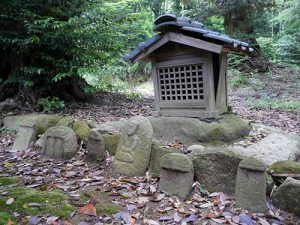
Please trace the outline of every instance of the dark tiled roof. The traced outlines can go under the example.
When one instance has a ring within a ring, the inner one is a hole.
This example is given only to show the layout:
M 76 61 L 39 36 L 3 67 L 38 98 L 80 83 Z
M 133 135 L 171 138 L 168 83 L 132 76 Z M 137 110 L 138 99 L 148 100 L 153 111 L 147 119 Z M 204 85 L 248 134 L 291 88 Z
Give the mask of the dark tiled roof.
M 184 34 L 184 35 L 214 43 L 221 45 L 228 48 L 233 51 L 240 52 L 240 51 L 248 53 L 254 51 L 248 43 L 232 38 L 228 36 L 211 30 L 207 28 L 200 22 L 192 21 L 188 18 L 184 17 L 177 17 L 172 14 L 165 14 L 160 16 L 155 20 L 154 25 L 154 31 L 158 32 L 160 33 L 149 39 L 144 42 L 139 43 L 138 47 L 130 53 L 125 55 L 124 60 L 127 61 L 134 61 L 135 58 L 147 48 L 162 38 L 164 33 L 169 32 L 175 32 Z

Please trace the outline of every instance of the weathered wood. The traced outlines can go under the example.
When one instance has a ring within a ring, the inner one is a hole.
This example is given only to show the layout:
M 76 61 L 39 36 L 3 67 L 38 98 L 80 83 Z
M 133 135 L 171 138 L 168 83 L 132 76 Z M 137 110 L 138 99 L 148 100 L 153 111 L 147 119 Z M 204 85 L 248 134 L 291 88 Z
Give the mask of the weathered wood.
M 216 100 L 216 107 L 219 112 L 222 113 L 227 111 L 227 86 L 226 77 L 227 59 L 227 55 L 226 53 L 222 53 L 220 56 L 221 60 L 220 61 L 220 68 L 218 86 Z
M 213 71 L 212 56 L 211 52 L 207 52 L 206 55 L 206 64 L 205 62 L 206 67 L 205 74 L 207 74 L 203 77 L 205 78 L 204 82 L 206 103 L 207 105 L 207 110 L 210 111 L 216 111 L 215 95 L 214 78 Z
M 223 47 L 220 45 L 214 44 L 209 42 L 194 38 L 186 36 L 182 34 L 179 34 L 170 32 L 168 34 L 170 38 L 170 41 L 176 42 L 182 44 L 194 47 L 200 49 L 206 50 L 212 52 L 214 52 L 220 54 L 222 51 Z
M 160 100 L 159 87 L 157 73 L 156 71 L 157 69 L 154 57 L 152 60 L 152 75 L 154 88 L 155 96 L 155 102 L 156 110 L 160 111 Z

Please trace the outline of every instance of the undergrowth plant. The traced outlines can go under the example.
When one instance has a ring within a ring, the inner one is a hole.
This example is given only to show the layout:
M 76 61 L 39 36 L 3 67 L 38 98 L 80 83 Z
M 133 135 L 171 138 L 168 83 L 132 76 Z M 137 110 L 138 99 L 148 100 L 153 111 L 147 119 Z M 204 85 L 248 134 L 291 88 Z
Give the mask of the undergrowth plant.
M 49 97 L 39 99 L 38 102 L 39 105 L 43 107 L 43 112 L 51 112 L 53 110 L 62 109 L 65 105 L 64 101 L 57 97 L 51 97 L 47 96 Z

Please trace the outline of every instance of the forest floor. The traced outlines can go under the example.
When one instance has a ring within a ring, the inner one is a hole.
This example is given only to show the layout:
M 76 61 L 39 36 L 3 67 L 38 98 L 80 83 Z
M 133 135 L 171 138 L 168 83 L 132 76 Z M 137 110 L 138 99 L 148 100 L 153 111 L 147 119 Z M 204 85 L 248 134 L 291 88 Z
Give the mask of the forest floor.
M 158 179 L 149 176 L 133 178 L 116 176 L 111 170 L 111 157 L 100 164 L 91 164 L 86 162 L 86 154 L 84 146 L 81 142 L 80 154 L 73 159 L 63 162 L 43 158 L 34 148 L 30 148 L 26 151 L 19 153 L 11 153 L 9 150 L 16 135 L 3 129 L 0 133 L 0 178 L 0 224 L 51 224 L 72 225 L 105 224 L 205 224 L 209 225 L 222 224 L 259 224 L 263 225 L 272 224 L 300 224 L 299 220 L 291 214 L 279 213 L 268 200 L 268 209 L 265 214 L 253 213 L 243 210 L 234 208 L 234 196 L 222 193 L 209 193 L 198 183 L 194 184 L 193 192 L 188 200 L 182 201 L 173 196 L 158 191 Z M 260 79 L 260 86 L 255 90 L 248 88 L 251 83 L 251 77 L 246 82 L 242 77 L 230 90 L 230 96 L 233 112 L 245 118 L 270 126 L 274 126 L 286 131 L 300 133 L 300 114 L 297 105 L 300 101 L 299 82 L 300 77 L 284 76 L 275 73 L 270 77 Z M 81 120 L 90 120 L 99 123 L 127 118 L 137 115 L 149 116 L 154 108 L 150 82 L 147 83 L 139 90 L 147 90 L 146 97 L 130 99 L 123 95 L 115 93 L 99 92 L 88 102 L 67 104 L 65 109 L 55 112 L 64 115 L 68 115 Z M 25 107 L 0 111 L 0 118 L 4 116 L 28 113 L 32 112 L 32 107 L 20 102 Z M 8 180 L 4 177 L 19 177 L 19 180 Z

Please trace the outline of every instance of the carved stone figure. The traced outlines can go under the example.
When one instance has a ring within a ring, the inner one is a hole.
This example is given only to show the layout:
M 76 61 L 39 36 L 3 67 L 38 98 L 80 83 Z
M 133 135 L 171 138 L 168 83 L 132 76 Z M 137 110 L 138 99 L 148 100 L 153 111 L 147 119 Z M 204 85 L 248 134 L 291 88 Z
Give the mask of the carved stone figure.
M 150 159 L 152 142 L 153 130 L 151 125 L 147 118 L 141 116 L 137 116 L 128 120 L 127 124 L 122 131 L 116 154 L 113 161 L 113 168 L 119 173 L 124 175 L 133 176 L 139 176 L 144 174 L 149 164 Z
M 33 141 L 35 141 L 36 135 L 36 127 L 35 123 L 31 122 L 24 122 L 20 124 L 20 127 L 15 141 L 14 142 L 12 149 L 12 151 L 26 150 Z
M 64 126 L 54 126 L 56 127 L 49 128 L 44 135 L 42 150 L 42 154 L 51 158 L 58 159 L 69 159 L 73 157 L 77 152 L 77 147 L 78 147 L 76 135 L 72 129 L 68 127 Z
M 100 160 L 100 161 L 105 160 L 107 156 L 106 153 L 104 140 L 101 134 L 95 130 L 91 130 L 89 134 L 88 133 L 87 149 L 88 151 L 87 158 L 89 161 L 93 161 Z

